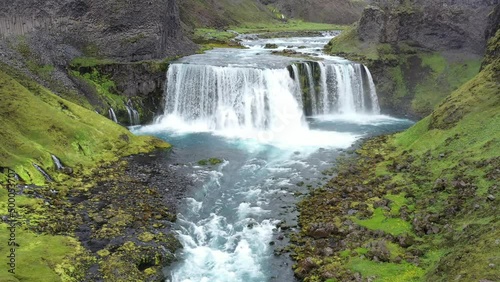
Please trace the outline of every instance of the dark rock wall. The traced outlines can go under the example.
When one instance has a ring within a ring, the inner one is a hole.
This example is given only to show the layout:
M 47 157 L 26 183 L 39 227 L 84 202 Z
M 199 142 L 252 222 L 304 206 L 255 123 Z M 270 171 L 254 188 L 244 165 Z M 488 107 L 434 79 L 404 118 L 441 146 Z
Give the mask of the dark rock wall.
M 50 37 L 53 43 L 66 44 L 73 46 L 90 56 L 101 56 L 124 61 L 133 61 L 160 58 L 192 52 L 194 47 L 182 34 L 178 7 L 175 0 L 145 1 L 102 0 L 28 1 L 18 0 L 14 2 L 2 0 L 0 4 L 0 34 L 2 38 L 37 33 Z
M 185 36 L 182 28 L 177 0 L 140 1 L 120 0 L 22 0 L 11 1 L 0 0 L 0 60 L 5 63 L 23 71 L 54 92 L 66 98 L 76 93 L 87 100 L 93 108 L 100 111 L 112 106 L 103 104 L 96 96 L 91 86 L 72 76 L 70 66 L 73 59 L 79 57 L 92 57 L 104 59 L 110 62 L 99 69 L 117 84 L 116 93 L 132 99 L 140 112 L 142 121 L 150 121 L 158 111 L 159 99 L 162 95 L 166 69 L 158 69 L 164 59 L 194 53 L 197 47 Z M 148 61 L 148 63 L 135 63 L 140 61 Z M 74 102 L 81 101 L 77 96 Z
M 478 54 L 482 54 L 486 45 L 484 33 L 488 24 L 488 15 L 498 3 L 498 0 L 405 0 L 375 0 L 372 5 L 364 10 L 358 29 L 359 39 L 363 41 L 396 44 L 404 41 L 411 46 L 434 50 L 462 50 Z

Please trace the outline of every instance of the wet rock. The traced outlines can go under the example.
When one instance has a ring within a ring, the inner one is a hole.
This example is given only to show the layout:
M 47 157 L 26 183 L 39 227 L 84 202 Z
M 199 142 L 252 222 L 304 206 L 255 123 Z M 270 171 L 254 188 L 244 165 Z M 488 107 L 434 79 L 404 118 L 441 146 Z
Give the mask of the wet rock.
M 347 214 L 350 216 L 356 214 L 358 211 L 359 210 L 353 209 L 349 209 Z
M 316 262 L 315 262 L 313 258 L 309 257 L 299 262 L 299 267 L 302 271 L 306 273 L 309 272 L 318 266 Z
M 390 202 L 388 199 L 383 199 L 378 201 L 377 201 L 373 203 L 373 208 L 385 207 L 389 207 L 388 206 Z
M 276 44 L 269 43 L 265 44 L 264 48 L 267 49 L 277 49 L 278 47 L 278 45 Z
M 326 223 L 328 224 L 314 224 L 312 225 L 307 233 L 307 235 L 316 239 L 329 237 L 332 233 L 334 233 L 338 231 L 337 227 L 330 223 Z
M 332 256 L 334 254 L 334 250 L 332 248 L 328 247 L 325 248 L 320 251 L 320 254 L 323 256 L 329 257 L 327 256 Z

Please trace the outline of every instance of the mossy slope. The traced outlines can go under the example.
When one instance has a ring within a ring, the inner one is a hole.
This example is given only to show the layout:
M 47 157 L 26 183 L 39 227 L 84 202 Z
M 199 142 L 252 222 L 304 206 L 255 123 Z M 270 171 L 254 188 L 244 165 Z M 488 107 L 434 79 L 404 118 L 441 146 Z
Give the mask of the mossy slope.
M 499 191 L 500 141 L 500 58 L 490 58 L 480 73 L 449 96 L 427 117 L 405 132 L 391 136 L 377 138 L 366 143 L 357 151 L 358 155 L 355 159 L 345 162 L 339 169 L 338 175 L 325 186 L 313 192 L 301 205 L 301 231 L 294 239 L 293 256 L 298 262 L 294 269 L 297 275 L 307 281 L 347 281 L 365 279 L 372 281 L 496 281 L 500 280 L 498 249 L 499 244 L 500 212 L 498 208 Z M 498 52 L 499 30 L 490 41 L 488 52 Z
M 225 0 L 186 0 L 179 3 L 181 16 L 181 20 L 185 23 L 193 27 L 223 27 L 231 25 L 235 25 L 248 22 L 252 23 L 259 22 L 270 22 L 276 19 L 273 13 L 258 1 L 250 0 L 241 0 L 237 1 Z
M 77 169 L 95 166 L 98 162 L 115 160 L 122 156 L 148 151 L 156 147 L 169 147 L 169 145 L 155 138 L 134 136 L 128 130 L 97 114 L 61 98 L 26 78 L 20 77 L 14 78 L 4 70 L 0 70 L 0 114 L 2 122 L 0 126 L 0 166 L 13 168 L 25 181 L 39 184 L 44 182 L 44 178 L 34 167 L 31 163 L 36 163 L 49 172 L 54 171 L 54 166 L 50 155 L 54 154 L 66 165 Z

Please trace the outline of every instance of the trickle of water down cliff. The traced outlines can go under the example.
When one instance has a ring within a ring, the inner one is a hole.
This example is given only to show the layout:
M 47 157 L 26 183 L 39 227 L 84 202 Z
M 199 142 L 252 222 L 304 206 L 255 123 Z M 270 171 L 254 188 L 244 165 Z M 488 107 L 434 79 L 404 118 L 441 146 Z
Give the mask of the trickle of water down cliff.
M 192 176 L 193 184 L 180 210 L 175 228 L 184 248 L 177 254 L 178 262 L 164 270 L 168 281 L 245 281 L 294 281 L 292 263 L 287 255 L 275 256 L 274 252 L 285 246 L 288 242 L 284 232 L 294 232 L 298 213 L 294 205 L 308 189 L 319 186 L 327 180 L 321 172 L 333 166 L 337 155 L 361 137 L 401 130 L 409 126 L 412 122 L 381 115 L 375 87 L 369 70 L 363 65 L 340 58 L 325 56 L 319 48 L 333 37 L 326 37 L 243 40 L 249 49 L 217 49 L 204 54 L 187 57 L 171 64 L 168 70 L 165 94 L 165 112 L 152 125 L 133 128 L 137 134 L 154 134 L 172 143 L 174 147 L 171 157 L 176 168 Z M 290 48 L 314 54 L 318 61 L 278 56 L 263 48 L 266 43 L 278 44 L 278 49 Z M 205 166 L 197 164 L 199 160 L 213 157 L 223 159 L 222 164 Z

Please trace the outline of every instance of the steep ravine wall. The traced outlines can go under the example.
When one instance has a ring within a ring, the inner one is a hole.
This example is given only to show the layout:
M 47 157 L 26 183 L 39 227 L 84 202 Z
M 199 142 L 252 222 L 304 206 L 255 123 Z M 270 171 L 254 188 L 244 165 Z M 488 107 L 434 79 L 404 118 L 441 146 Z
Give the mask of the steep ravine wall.
M 42 34 L 50 39 L 54 45 L 69 45 L 76 48 L 87 55 L 101 56 L 118 60 L 131 61 L 150 59 L 157 59 L 189 52 L 189 42 L 182 34 L 179 12 L 176 0 L 150 1 L 146 3 L 131 1 L 109 0 L 87 0 L 45 1 L 40 0 L 36 1 L 15 1 L 11 3 L 4 3 L 0 5 L 0 36 L 4 39 L 15 36 L 33 36 L 33 34 Z
M 362 17 L 357 24 L 330 42 L 326 49 L 332 54 L 340 55 L 356 61 L 361 61 L 370 68 L 379 94 L 382 111 L 391 114 L 421 118 L 429 114 L 445 97 L 479 72 L 482 59 L 486 44 L 485 34 L 488 29 L 489 15 L 498 4 L 498 0 L 450 1 L 446 0 L 432 1 L 421 0 L 415 1 L 404 1 L 380 0 L 373 3 L 364 10 Z
M 196 46 L 183 33 L 177 0 L 150 1 L 145 3 L 130 1 L 108 0 L 22 1 L 9 2 L 1 0 L 0 9 L 0 47 L 1 61 L 26 73 L 38 82 L 63 97 L 107 116 L 108 108 L 115 107 L 121 124 L 128 125 L 128 118 L 125 104 L 130 100 L 139 111 L 142 121 L 149 121 L 155 113 L 154 102 L 156 96 L 162 91 L 163 85 L 158 76 L 164 76 L 164 70 L 159 69 L 169 59 L 194 53 Z M 81 73 L 75 72 L 75 58 L 81 64 L 88 66 L 100 66 L 97 71 L 103 70 L 103 74 L 93 75 L 100 80 L 82 79 Z M 116 84 L 103 90 L 102 82 Z M 107 94 L 120 95 L 121 102 Z

